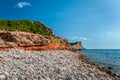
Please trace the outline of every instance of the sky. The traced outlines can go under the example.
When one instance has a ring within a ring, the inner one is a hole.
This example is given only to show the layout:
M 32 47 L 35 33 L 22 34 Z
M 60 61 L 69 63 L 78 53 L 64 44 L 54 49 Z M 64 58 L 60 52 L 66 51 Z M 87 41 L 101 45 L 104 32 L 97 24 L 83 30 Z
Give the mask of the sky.
M 0 19 L 11 20 L 33 20 L 42 22 L 50 28 L 54 30 L 55 35 L 68 39 L 69 42 L 72 42 L 81 41 L 84 47 L 90 49 L 120 49 L 120 5 L 120 0 L 0 0 Z

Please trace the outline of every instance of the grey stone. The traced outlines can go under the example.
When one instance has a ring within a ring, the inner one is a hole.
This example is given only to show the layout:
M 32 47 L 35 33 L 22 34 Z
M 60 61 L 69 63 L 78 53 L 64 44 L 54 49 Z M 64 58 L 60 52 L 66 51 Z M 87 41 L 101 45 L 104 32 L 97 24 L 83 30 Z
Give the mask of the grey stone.
M 0 74 L 0 79 L 5 79 L 6 77 L 6 76 L 2 74 L 1 76 Z

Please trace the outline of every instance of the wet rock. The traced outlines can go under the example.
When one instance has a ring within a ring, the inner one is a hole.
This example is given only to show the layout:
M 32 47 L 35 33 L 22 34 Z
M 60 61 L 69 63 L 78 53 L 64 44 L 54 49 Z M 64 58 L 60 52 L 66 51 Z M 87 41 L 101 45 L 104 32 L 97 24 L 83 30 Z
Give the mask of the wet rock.
M 109 66 L 108 65 L 108 69 L 113 69 L 113 67 Z

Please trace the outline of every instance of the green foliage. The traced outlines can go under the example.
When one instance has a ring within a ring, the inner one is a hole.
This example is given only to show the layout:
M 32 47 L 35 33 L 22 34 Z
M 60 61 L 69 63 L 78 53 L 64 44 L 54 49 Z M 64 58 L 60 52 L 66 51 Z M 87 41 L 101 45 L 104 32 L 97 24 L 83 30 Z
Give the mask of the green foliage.
M 65 43 L 61 40 L 63 39 L 59 39 L 54 37 L 52 39 L 52 43 L 57 43 L 61 45 L 61 46 L 65 46 Z
M 60 40 L 58 39 L 52 39 L 53 42 L 51 43 L 59 43 L 60 45 Z
M 43 24 L 37 21 L 23 20 L 0 20 L 0 30 L 14 31 L 21 31 L 34 33 L 39 34 L 45 36 L 54 36 L 53 33 L 52 29 L 48 28 Z

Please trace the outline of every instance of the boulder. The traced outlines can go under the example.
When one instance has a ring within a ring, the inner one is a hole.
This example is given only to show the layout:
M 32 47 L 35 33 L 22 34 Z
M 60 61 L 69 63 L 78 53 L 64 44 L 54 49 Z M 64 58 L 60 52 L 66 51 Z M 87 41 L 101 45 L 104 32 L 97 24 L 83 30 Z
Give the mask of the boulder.
M 70 44 L 74 50 L 80 50 L 85 48 L 83 47 L 81 41 L 80 40 L 79 42 L 71 43 Z

